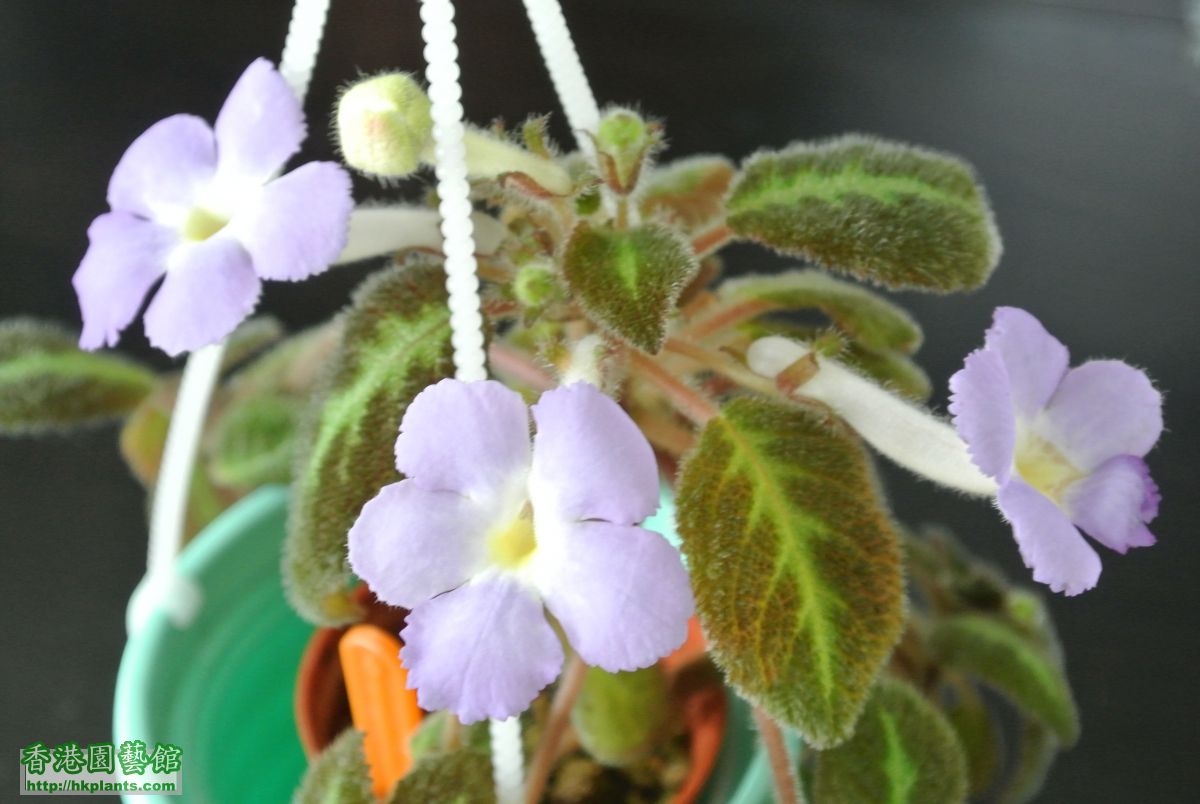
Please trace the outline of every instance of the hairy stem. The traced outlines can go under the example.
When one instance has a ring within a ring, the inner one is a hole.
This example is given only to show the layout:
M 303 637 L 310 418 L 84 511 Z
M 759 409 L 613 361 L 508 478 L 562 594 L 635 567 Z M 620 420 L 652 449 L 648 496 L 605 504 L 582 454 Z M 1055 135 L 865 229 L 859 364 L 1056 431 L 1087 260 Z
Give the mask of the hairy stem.
M 796 779 L 791 766 L 791 759 L 787 751 L 782 732 L 778 724 L 762 709 L 755 707 L 753 712 L 757 728 L 767 752 L 775 788 L 776 802 L 780 804 L 802 804 L 802 799 Z
M 540 367 L 536 365 L 529 356 L 506 343 L 496 340 L 489 345 L 488 354 L 493 369 L 505 373 L 537 390 L 547 390 L 557 385 L 555 379 Z
M 686 416 L 698 425 L 702 426 L 718 414 L 718 409 L 715 403 L 672 374 L 652 358 L 636 350 L 630 349 L 628 353 L 631 365 L 637 372 L 639 377 L 657 388 L 674 405 Z
M 546 787 L 561 742 L 569 721 L 570 712 L 582 688 L 588 666 L 578 656 L 573 654 L 561 679 L 553 700 L 544 733 L 532 759 L 527 777 L 525 796 L 526 804 L 538 804 Z
M 704 348 L 694 343 L 678 338 L 668 338 L 664 345 L 664 350 L 687 357 L 696 363 L 746 388 L 771 396 L 778 396 L 779 392 L 774 383 L 751 371 L 746 367 L 721 352 Z

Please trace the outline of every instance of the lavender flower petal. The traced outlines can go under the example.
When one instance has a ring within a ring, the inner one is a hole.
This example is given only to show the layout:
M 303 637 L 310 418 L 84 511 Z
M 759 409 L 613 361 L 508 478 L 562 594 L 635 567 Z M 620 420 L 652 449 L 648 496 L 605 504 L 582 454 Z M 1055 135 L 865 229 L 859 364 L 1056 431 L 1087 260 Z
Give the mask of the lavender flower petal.
M 1108 460 L 1087 477 L 1073 484 L 1066 492 L 1064 502 L 1073 522 L 1090 536 L 1111 549 L 1123 554 L 1131 547 L 1152 546 L 1156 540 L 1144 523 L 1152 520 L 1157 512 L 1157 489 L 1150 478 L 1148 469 L 1142 459 L 1128 455 L 1121 455 Z
M 127 149 L 114 170 L 108 188 L 107 200 L 112 210 L 128 212 L 163 223 L 180 218 L 193 204 L 199 189 L 212 179 L 216 169 L 216 146 L 212 130 L 204 120 L 193 115 L 178 114 L 157 122 L 139 136 Z
M 563 523 L 547 526 L 534 504 L 538 522 L 539 543 L 533 573 L 546 605 L 560 622 L 572 646 L 586 663 L 614 672 L 647 667 L 683 643 L 694 604 L 688 578 L 677 552 L 658 534 L 633 526 L 596 522 Z
M 1050 400 L 1038 425 L 1039 431 L 1062 451 L 1078 469 L 1089 472 L 1116 455 L 1144 456 L 1159 439 L 1163 425 L 1161 396 L 1143 372 L 1119 361 L 1098 359 L 1069 370 Z
M 967 445 L 973 461 L 981 471 L 1003 483 L 1009 478 L 1016 441 L 1016 423 L 1010 380 L 1001 355 L 997 352 L 985 349 L 972 352 L 965 360 L 964 367 L 950 378 L 951 400 L 949 406 L 956 430 Z
M 620 524 L 633 524 L 653 514 L 658 506 L 658 475 L 653 451 L 639 429 L 617 403 L 589 384 L 578 383 L 545 392 L 532 409 L 537 428 L 534 444 L 530 489 L 535 512 L 544 508 L 552 509 L 558 517 L 568 520 L 599 519 Z
M 533 594 L 511 577 L 494 576 L 480 579 L 414 607 L 400 636 L 405 643 L 400 656 L 409 673 L 409 687 L 417 689 L 419 706 L 427 710 L 449 709 L 465 724 L 488 718 L 503 719 L 521 713 L 560 672 L 564 657 L 558 637 L 545 618 L 541 604 Z
M 250 256 L 234 238 L 217 236 L 202 242 L 179 246 L 169 257 L 167 275 L 144 315 L 145 330 L 151 343 L 172 356 L 218 342 L 232 331 L 256 306 L 262 284 L 253 271 Z
M 100 214 L 88 229 L 89 247 L 72 280 L 81 308 L 83 323 L 80 346 L 88 350 L 116 344 L 120 333 L 135 317 L 152 285 L 164 273 L 167 253 L 174 247 L 177 237 L 172 231 L 124 212 Z
M 1000 307 L 994 313 L 993 324 L 986 333 L 984 350 L 999 353 L 1008 374 L 1012 397 L 1018 416 L 1027 419 L 1043 408 L 1068 369 L 1069 357 L 1067 348 L 1049 333 L 1035 317 L 1020 308 Z
M 487 511 L 466 497 L 450 492 L 424 490 L 409 480 L 385 486 L 363 509 L 349 532 L 349 562 L 356 575 L 365 580 L 379 598 L 392 605 L 412 609 L 425 600 L 461 585 L 482 568 L 486 559 L 484 537 L 490 525 Z
M 447 379 L 425 389 L 415 398 L 406 411 L 395 447 L 397 468 L 421 487 L 430 490 L 452 491 L 478 498 L 494 499 L 525 491 L 522 486 L 530 462 L 529 423 L 528 410 L 521 396 L 497 381 L 465 382 Z
M 1099 557 L 1055 503 L 1015 476 L 1000 488 L 997 500 L 1000 509 L 1012 525 L 1021 555 L 1027 567 L 1032 568 L 1034 580 L 1049 585 L 1052 590 L 1072 596 L 1092 588 L 1097 584 L 1101 569 Z
M 298 151 L 306 133 L 302 109 L 295 95 L 273 65 L 260 57 L 249 65 L 232 89 L 216 119 L 215 132 L 218 154 L 218 174 L 225 181 L 264 183 L 283 167 L 287 160 Z
M 304 165 L 265 186 L 253 208 L 235 218 L 230 225 L 252 256 L 256 273 L 263 279 L 297 281 L 325 270 L 337 257 L 345 246 L 350 212 L 353 207 L 350 178 L 340 166 L 330 162 L 313 162 Z

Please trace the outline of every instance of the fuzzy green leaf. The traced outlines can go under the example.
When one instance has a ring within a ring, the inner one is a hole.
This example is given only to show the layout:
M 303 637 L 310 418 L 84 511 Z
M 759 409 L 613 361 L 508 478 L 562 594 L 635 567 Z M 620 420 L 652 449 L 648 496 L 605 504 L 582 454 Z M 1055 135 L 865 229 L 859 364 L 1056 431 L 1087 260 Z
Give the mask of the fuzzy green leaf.
M 753 398 L 736 399 L 704 427 L 697 447 L 683 466 L 678 493 L 678 521 L 700 615 L 715 659 L 737 691 L 798 731 L 815 747 L 829 747 L 848 737 L 882 666 L 901 632 L 905 611 L 899 542 L 888 515 L 879 501 L 871 466 L 860 442 L 848 427 L 823 409 L 784 405 Z
M 655 739 L 667 730 L 672 715 L 667 680 L 661 667 L 654 666 L 630 672 L 609 673 L 598 667 L 588 667 L 583 686 L 571 712 L 571 722 L 584 749 L 601 764 L 620 767 L 639 761 L 653 751 Z
M 1059 744 L 1050 730 L 1036 720 L 1024 719 L 1021 725 L 1018 743 L 1018 751 L 1004 789 L 997 798 L 998 804 L 1022 804 L 1032 800 L 1043 785 L 1058 752 Z
M 980 795 L 990 788 L 998 770 L 1002 753 L 1000 731 L 982 697 L 971 683 L 964 681 L 954 686 L 955 700 L 945 708 L 945 714 L 957 734 L 966 756 L 969 782 L 969 790 L 972 795 Z
M 918 324 L 907 312 L 867 288 L 837 279 L 816 270 L 795 270 L 772 276 L 753 275 L 725 282 L 718 290 L 719 297 L 728 303 L 757 302 L 762 305 L 761 313 L 812 308 L 819 309 L 842 331 L 853 340 L 870 349 L 894 350 L 909 354 L 915 352 L 922 342 L 922 333 Z
M 1073 745 L 1079 734 L 1078 714 L 1067 679 L 1061 665 L 1042 644 L 1003 620 L 983 614 L 961 614 L 936 620 L 929 637 L 930 650 L 937 660 L 978 678 L 1006 695 L 1024 713 L 1041 721 L 1066 745 Z
M 264 315 L 252 317 L 241 324 L 229 335 L 222 358 L 223 368 L 229 368 L 238 365 L 257 354 L 284 337 L 285 331 L 283 324 L 273 317 Z
M 264 395 L 245 398 L 224 411 L 215 426 L 209 446 L 209 467 L 214 480 L 223 485 L 253 487 L 269 483 L 286 483 L 290 481 L 294 462 L 293 451 L 297 423 L 303 407 L 299 400 L 277 395 Z
M 338 736 L 310 765 L 299 788 L 293 796 L 293 804 L 375 804 L 363 748 L 363 733 L 350 727 Z
M 658 352 L 665 337 L 667 320 L 674 310 L 679 295 L 698 269 L 697 260 L 689 245 L 676 233 L 667 227 L 654 224 L 626 230 L 598 228 L 582 222 L 573 233 L 566 247 L 563 262 L 564 275 L 572 291 L 593 319 L 617 336 L 647 352 Z
M 645 185 L 639 193 L 641 211 L 648 217 L 656 215 L 669 222 L 693 229 L 720 219 L 724 210 L 724 200 L 735 174 L 735 168 L 729 160 L 721 156 L 701 155 L 675 161 L 655 168 L 644 181 Z
M 838 747 L 818 754 L 815 761 L 814 798 L 823 804 L 958 804 L 966 799 L 967 789 L 966 760 L 955 733 L 940 711 L 908 684 L 884 677 L 879 683 L 866 707 L 852 738 Z
M 346 545 L 347 534 L 363 505 L 383 486 L 400 479 L 394 465 L 393 446 L 405 408 L 422 389 L 453 373 L 445 279 L 440 263 L 416 262 L 388 269 L 369 278 L 355 294 L 353 305 L 343 316 L 343 337 L 327 368 L 326 376 L 298 434 L 294 490 L 283 567 L 285 584 L 292 604 L 302 616 L 318 624 L 337 624 L 354 618 L 355 610 L 348 596 L 351 578 Z
M 24 318 L 0 323 L 0 434 L 32 433 L 66 429 L 127 416 L 154 387 L 156 377 L 150 370 L 114 354 L 85 352 L 76 347 L 76 338 L 67 330 L 52 324 Z
M 734 186 L 728 204 L 728 226 L 739 235 L 792 255 L 890 287 L 942 291 L 969 290 L 983 285 L 996 265 L 1001 248 L 991 210 L 970 166 L 947 154 L 852 134 L 816 143 L 797 143 L 780 152 L 763 152 L 750 157 Z
M 464 748 L 453 752 L 429 756 L 419 762 L 397 785 L 388 801 L 393 804 L 495 804 L 491 762 L 487 753 L 474 748 Z

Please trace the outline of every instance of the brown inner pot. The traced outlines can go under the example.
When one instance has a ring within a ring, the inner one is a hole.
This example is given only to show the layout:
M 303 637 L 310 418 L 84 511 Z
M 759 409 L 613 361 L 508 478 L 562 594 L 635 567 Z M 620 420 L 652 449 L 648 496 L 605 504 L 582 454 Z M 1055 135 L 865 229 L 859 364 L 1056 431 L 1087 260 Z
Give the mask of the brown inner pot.
M 316 629 L 302 656 L 298 673 L 294 703 L 295 718 L 301 743 L 310 761 L 353 723 L 338 653 L 338 643 L 348 627 Z M 691 804 L 697 799 L 714 767 L 722 744 L 727 716 L 727 699 L 723 687 L 688 682 L 689 670 L 705 654 L 705 646 L 698 624 L 692 619 L 687 642 L 662 662 L 675 681 L 676 693 L 682 696 L 682 711 L 689 740 L 690 768 L 672 804 Z M 362 621 L 381 627 L 391 633 L 400 633 L 408 611 L 383 604 L 362 584 L 355 592 L 355 599 L 366 612 Z

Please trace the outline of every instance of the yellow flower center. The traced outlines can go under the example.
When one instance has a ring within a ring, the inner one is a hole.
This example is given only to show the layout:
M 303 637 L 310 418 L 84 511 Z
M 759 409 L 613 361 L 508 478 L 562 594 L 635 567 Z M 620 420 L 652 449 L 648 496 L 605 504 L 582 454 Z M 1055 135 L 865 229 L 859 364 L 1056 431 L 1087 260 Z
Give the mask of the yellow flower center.
M 1015 468 L 1020 477 L 1046 496 L 1058 503 L 1062 503 L 1062 497 L 1067 487 L 1084 476 L 1055 446 L 1040 437 L 1030 434 L 1024 434 L 1019 438 L 1015 455 Z
M 229 221 L 202 207 L 197 206 L 190 210 L 180 229 L 181 236 L 185 239 L 193 241 L 204 241 L 221 230 Z
M 505 528 L 498 528 L 491 533 L 487 542 L 489 556 L 492 562 L 506 569 L 513 570 L 518 568 L 528 560 L 536 548 L 533 520 L 528 505 L 525 510 Z

